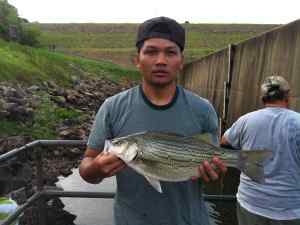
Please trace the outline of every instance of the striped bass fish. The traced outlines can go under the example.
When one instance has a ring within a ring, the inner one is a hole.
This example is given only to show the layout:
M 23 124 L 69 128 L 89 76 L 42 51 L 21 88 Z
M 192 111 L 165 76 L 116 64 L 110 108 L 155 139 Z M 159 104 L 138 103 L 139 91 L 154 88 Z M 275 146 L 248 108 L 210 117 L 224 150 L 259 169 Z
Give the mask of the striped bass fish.
M 268 150 L 231 150 L 216 146 L 210 143 L 207 139 L 207 135 L 187 137 L 175 134 L 165 133 L 143 132 L 107 141 L 104 150 L 114 154 L 125 162 L 130 167 L 140 174 L 144 176 L 155 189 L 161 192 L 160 181 L 178 182 L 187 180 L 194 176 L 199 176 L 198 166 L 205 160 L 210 161 L 215 155 L 223 161 L 227 167 L 232 167 L 237 168 L 253 180 L 257 182 L 263 182 L 264 178 L 264 173 L 262 163 L 264 160 L 271 156 L 272 152 Z

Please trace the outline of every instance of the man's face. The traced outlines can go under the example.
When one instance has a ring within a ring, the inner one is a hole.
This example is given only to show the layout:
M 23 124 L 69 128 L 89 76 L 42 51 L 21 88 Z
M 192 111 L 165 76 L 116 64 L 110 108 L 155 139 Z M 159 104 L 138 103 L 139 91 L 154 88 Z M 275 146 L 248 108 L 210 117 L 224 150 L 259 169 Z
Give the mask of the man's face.
M 152 38 L 145 41 L 138 55 L 137 60 L 136 66 L 141 72 L 143 76 L 143 81 L 150 85 L 163 87 L 171 84 L 175 82 L 177 74 L 183 67 L 183 56 L 177 44 L 173 42 L 166 39 L 156 38 Z

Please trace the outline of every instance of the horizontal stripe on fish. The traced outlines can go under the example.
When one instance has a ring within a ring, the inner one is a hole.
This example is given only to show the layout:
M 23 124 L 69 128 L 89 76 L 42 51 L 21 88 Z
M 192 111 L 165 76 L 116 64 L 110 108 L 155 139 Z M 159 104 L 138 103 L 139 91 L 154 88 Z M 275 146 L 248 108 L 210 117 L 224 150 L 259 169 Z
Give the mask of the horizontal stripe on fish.
M 215 156 L 219 157 L 228 166 L 238 168 L 245 174 L 255 181 L 262 182 L 264 177 L 264 172 L 261 163 L 272 155 L 272 151 L 268 150 L 256 150 L 246 151 L 230 150 L 219 147 L 199 138 L 193 137 L 184 137 L 176 134 L 162 133 L 144 132 L 112 140 L 110 145 L 106 149 L 120 158 L 129 166 L 141 175 L 145 176 L 152 186 L 156 188 L 160 185 L 154 180 L 161 180 L 174 182 L 187 180 L 194 176 L 198 175 L 199 167 L 204 160 L 210 161 Z

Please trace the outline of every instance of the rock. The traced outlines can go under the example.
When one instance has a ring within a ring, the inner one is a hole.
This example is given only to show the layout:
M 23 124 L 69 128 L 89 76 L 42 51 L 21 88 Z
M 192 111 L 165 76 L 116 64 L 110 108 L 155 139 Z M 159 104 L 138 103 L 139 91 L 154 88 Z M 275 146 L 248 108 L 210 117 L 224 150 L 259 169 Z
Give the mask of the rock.
M 83 155 L 83 151 L 78 148 L 71 148 L 69 152 L 65 152 L 67 157 L 70 158 L 76 159 Z
M 63 120 L 56 129 L 59 138 L 66 139 L 85 140 L 90 131 L 95 114 L 102 103 L 106 98 L 134 85 L 132 84 L 120 85 L 105 78 L 86 80 L 78 79 L 82 76 L 74 76 L 73 81 L 73 87 L 69 89 L 64 89 L 60 87 L 53 81 L 44 82 L 40 85 L 33 85 L 27 88 L 20 85 L 16 87 L 8 83 L 0 83 L 0 119 L 13 119 L 21 122 L 29 120 L 33 118 L 35 109 L 39 107 L 41 102 L 40 93 L 43 95 L 49 94 L 51 101 L 59 107 L 74 109 L 85 113 L 79 118 L 70 118 Z M 80 159 L 84 152 L 84 148 L 71 148 L 60 146 L 62 147 L 43 147 L 42 155 L 43 159 L 44 183 L 47 185 L 54 185 L 58 180 L 57 176 L 67 176 L 71 174 L 73 168 L 78 166 Z M 15 184 L 11 186 L 18 194 L 20 199 L 24 199 L 25 194 L 27 199 L 33 194 L 36 183 L 36 170 L 34 158 L 31 150 L 23 153 L 16 159 L 18 163 L 11 165 L 5 173 L 0 177 L 15 177 L 11 179 Z M 63 210 L 63 205 L 59 199 L 47 199 L 47 225 L 70 225 L 74 224 L 75 216 Z M 20 147 L 32 141 L 29 137 L 14 136 L 16 137 L 0 137 L 0 155 L 16 147 Z M 20 225 L 38 225 L 36 206 L 30 206 L 26 211 L 21 219 Z M 25 190 L 20 190 L 21 186 L 25 186 Z M 15 171 L 13 174 L 7 171 Z
M 7 111 L 9 112 L 8 118 L 13 120 L 17 120 L 22 121 L 24 122 L 32 119 L 33 117 L 33 109 L 31 108 L 27 108 L 24 106 L 16 106 L 12 103 L 9 104 L 12 104 Z
M 15 103 L 19 105 L 25 105 L 26 104 L 26 100 L 23 98 L 19 98 L 11 96 L 8 96 L 6 100 L 8 102 Z
M 36 85 L 33 85 L 28 88 L 27 89 L 28 91 L 32 93 L 32 92 L 36 92 L 41 90 L 41 88 L 40 87 Z
M 65 129 L 61 131 L 60 131 L 59 135 L 62 139 L 77 140 L 81 140 L 86 138 L 86 133 L 84 129 L 72 128 L 69 128 Z
M 8 152 L 8 151 L 18 147 L 20 147 L 32 141 L 30 137 L 22 136 L 13 136 L 9 137 L 6 137 L 0 138 L 0 154 L 2 154 Z
M 14 111 L 14 109 L 19 105 L 17 103 L 9 102 L 5 102 L 2 106 L 4 110 L 7 110 L 5 111 L 12 113 L 10 112 Z
M 0 110 L 0 120 L 6 119 L 8 117 L 9 113 L 10 112 Z
M 66 177 L 72 174 L 72 171 L 67 169 L 60 169 L 60 171 L 59 171 L 62 176 Z
M 66 104 L 66 99 L 62 96 L 51 96 L 50 99 L 50 100 L 54 102 L 59 106 L 64 107 L 68 106 Z
M 58 89 L 58 87 L 54 81 L 51 80 L 46 82 L 48 88 L 53 89 Z
M 54 150 L 53 152 L 54 156 L 60 156 L 61 154 L 61 152 L 57 150 Z

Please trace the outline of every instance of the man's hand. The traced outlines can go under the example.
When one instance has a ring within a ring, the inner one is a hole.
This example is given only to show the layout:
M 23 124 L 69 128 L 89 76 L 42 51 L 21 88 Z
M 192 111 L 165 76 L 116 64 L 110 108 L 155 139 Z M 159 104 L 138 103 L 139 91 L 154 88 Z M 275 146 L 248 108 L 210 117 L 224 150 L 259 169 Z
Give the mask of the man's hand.
M 116 156 L 110 153 L 102 151 L 103 152 L 101 152 L 88 148 L 85 153 L 83 160 L 81 162 L 79 169 L 80 174 L 83 179 L 88 182 L 93 184 L 101 182 L 104 178 L 113 176 L 114 175 L 125 167 L 126 165 L 123 161 Z
M 94 163 L 98 169 L 99 173 L 103 177 L 109 177 L 113 176 L 118 172 L 123 169 L 126 165 L 123 161 L 113 154 L 106 152 L 102 152 L 94 159 Z
M 199 166 L 199 176 L 197 177 L 193 177 L 193 179 L 197 179 L 198 177 L 202 178 L 205 182 L 215 181 L 215 180 L 219 179 L 219 178 L 221 174 L 225 174 L 227 172 L 227 168 L 223 162 L 217 157 L 213 157 L 213 158 L 211 162 L 205 161 Z

